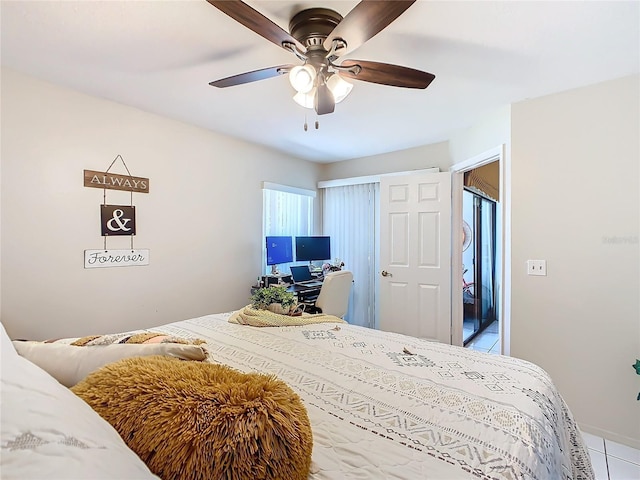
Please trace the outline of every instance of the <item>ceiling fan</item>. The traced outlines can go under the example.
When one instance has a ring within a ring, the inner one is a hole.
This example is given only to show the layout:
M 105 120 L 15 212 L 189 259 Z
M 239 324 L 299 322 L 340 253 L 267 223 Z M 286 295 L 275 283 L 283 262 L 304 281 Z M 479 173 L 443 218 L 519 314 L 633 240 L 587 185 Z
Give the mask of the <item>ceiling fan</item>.
M 425 88 L 436 78 L 433 74 L 402 66 L 363 60 L 342 60 L 336 63 L 345 54 L 354 50 L 385 28 L 413 4 L 416 0 L 362 0 L 343 18 L 339 13 L 327 8 L 313 8 L 302 10 L 291 18 L 287 32 L 241 0 L 206 0 L 213 6 L 266 39 L 292 53 L 302 61 L 302 65 L 286 64 L 243 73 L 210 82 L 211 86 L 223 88 L 243 84 L 287 74 L 297 93 L 293 99 L 302 106 L 315 109 L 318 115 L 332 113 L 337 103 L 346 97 L 353 87 L 345 78 L 391 86 L 421 89 Z

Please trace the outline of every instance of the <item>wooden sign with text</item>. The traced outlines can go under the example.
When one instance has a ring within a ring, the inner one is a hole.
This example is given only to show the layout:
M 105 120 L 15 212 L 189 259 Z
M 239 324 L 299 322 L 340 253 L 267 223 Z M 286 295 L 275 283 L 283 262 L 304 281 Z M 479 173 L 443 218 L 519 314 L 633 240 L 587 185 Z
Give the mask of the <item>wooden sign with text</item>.
M 122 175 L 105 172 L 101 172 L 90 170 L 84 170 L 84 186 L 89 187 L 105 189 L 129 191 L 139 193 L 149 193 L 149 178 L 135 177 L 127 175 Z
M 101 236 L 132 236 L 136 234 L 135 206 L 107 205 L 101 205 Z
M 133 266 L 144 266 L 149 265 L 149 249 L 127 250 L 103 250 L 85 250 L 85 269 L 94 268 L 124 267 Z

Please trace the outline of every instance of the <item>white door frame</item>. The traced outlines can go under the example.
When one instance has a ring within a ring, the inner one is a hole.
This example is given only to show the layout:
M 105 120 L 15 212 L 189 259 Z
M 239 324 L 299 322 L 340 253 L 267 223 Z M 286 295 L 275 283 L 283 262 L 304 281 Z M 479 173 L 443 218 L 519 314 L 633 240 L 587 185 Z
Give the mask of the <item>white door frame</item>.
M 501 354 L 510 355 L 510 316 L 511 266 L 511 229 L 510 206 L 511 195 L 510 170 L 510 160 L 505 143 L 450 167 L 452 175 L 452 295 L 451 313 L 452 317 L 452 344 L 461 346 L 463 341 L 462 256 L 463 235 L 462 226 L 462 196 L 464 182 L 463 174 L 467 171 L 495 161 L 499 161 L 499 172 L 500 212 L 502 225 L 501 234 L 501 269 L 499 273 L 500 283 L 498 298 L 500 309 L 499 333 L 501 342 Z

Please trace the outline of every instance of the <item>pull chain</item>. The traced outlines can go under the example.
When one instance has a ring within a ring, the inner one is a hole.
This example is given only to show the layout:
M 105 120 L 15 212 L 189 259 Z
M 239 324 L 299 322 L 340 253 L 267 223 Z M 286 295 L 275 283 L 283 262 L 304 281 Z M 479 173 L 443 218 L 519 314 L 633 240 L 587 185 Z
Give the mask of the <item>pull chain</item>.
M 307 116 L 305 112 L 305 117 L 304 121 L 303 128 L 305 132 L 309 130 L 308 129 Z M 319 121 L 316 116 L 316 119 L 314 125 L 316 130 L 320 129 L 319 128 Z

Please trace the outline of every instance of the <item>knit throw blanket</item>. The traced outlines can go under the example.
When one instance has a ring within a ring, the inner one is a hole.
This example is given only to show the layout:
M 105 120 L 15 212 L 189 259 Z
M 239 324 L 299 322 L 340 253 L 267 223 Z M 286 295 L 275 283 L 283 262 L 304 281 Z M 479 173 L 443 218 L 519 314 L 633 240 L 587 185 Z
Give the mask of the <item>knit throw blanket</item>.
M 277 314 L 267 310 L 254 309 L 249 305 L 233 313 L 230 317 L 228 321 L 232 323 L 257 327 L 270 327 L 293 326 L 321 323 L 346 323 L 346 321 L 338 317 L 332 315 L 318 314 L 311 315 L 305 314 L 298 316 L 292 316 Z

